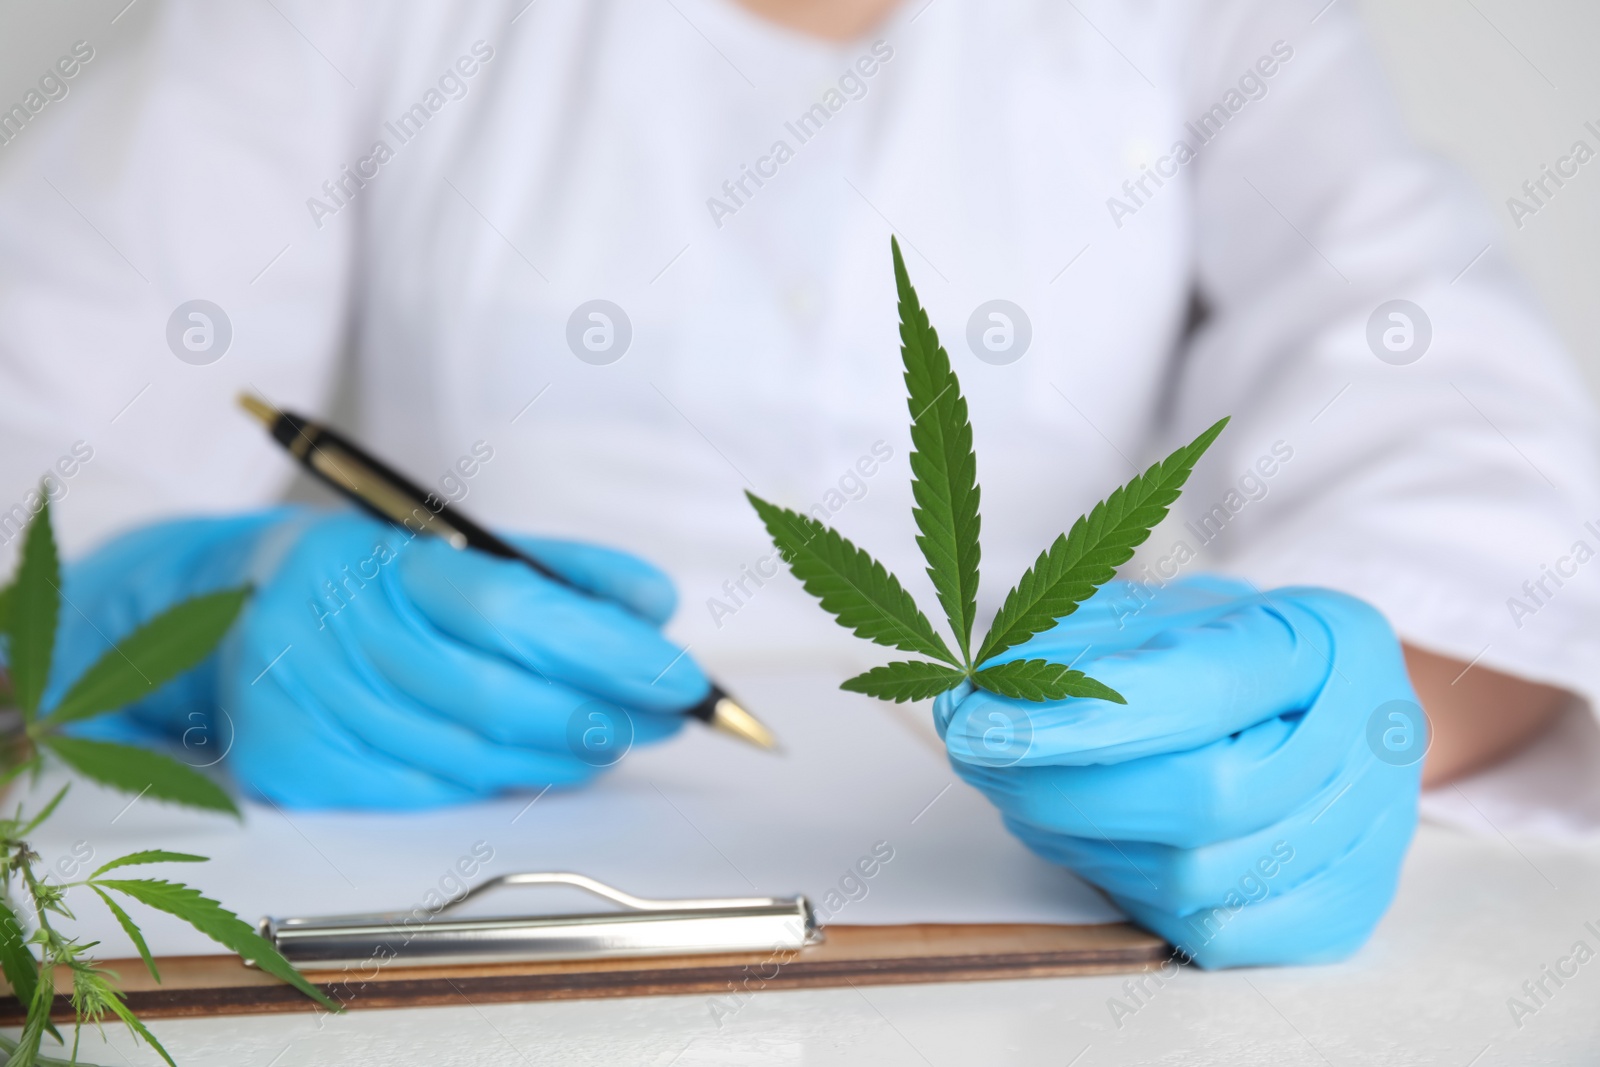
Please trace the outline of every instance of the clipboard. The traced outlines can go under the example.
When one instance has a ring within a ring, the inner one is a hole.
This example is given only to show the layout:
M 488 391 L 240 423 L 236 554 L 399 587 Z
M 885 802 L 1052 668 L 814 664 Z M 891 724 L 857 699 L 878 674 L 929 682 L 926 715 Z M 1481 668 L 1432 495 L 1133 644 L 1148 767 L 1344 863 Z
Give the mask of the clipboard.
M 497 876 L 475 887 L 458 902 L 509 886 L 564 885 L 579 888 L 620 907 L 604 912 L 483 918 L 437 917 L 413 927 L 402 912 L 261 920 L 259 931 L 333 999 L 351 1009 L 660 995 L 702 994 L 738 998 L 765 990 L 1045 977 L 1150 970 L 1164 963 L 1171 951 L 1160 938 L 1125 923 L 1067 926 L 1037 924 L 856 926 L 821 927 L 806 897 L 654 900 L 639 897 L 572 872 L 528 872 Z M 134 1012 L 148 1018 L 325 1010 L 282 982 L 233 957 L 193 956 L 160 959 L 164 981 L 157 985 L 137 959 L 111 961 Z M 0 999 L 0 1025 L 20 1025 L 26 1011 L 14 996 Z M 53 1018 L 71 1020 L 68 980 L 59 984 Z
M 1160 939 L 1125 922 L 1097 891 L 1017 843 L 982 796 L 957 784 L 928 725 L 901 711 L 837 693 L 833 676 L 808 670 L 736 677 L 786 743 L 784 759 L 748 750 L 702 730 L 632 753 L 596 789 L 488 799 L 463 808 L 420 813 L 304 813 L 247 803 L 244 830 L 231 821 L 137 803 L 109 827 L 105 812 L 126 808 L 127 798 L 78 783 L 34 843 L 49 864 L 71 859 L 75 841 L 90 840 L 101 857 L 181 843 L 212 863 L 180 875 L 246 918 L 278 916 L 279 935 L 372 917 L 376 908 L 405 908 L 442 932 L 490 933 L 452 904 L 472 884 L 493 883 L 472 895 L 471 916 L 489 915 L 485 904 L 557 934 L 577 916 L 555 914 L 536 886 L 555 882 L 563 911 L 594 910 L 573 895 L 583 889 L 634 917 L 629 931 L 657 930 L 665 912 L 693 912 L 680 921 L 705 919 L 705 909 L 782 907 L 781 930 L 805 929 L 797 897 L 765 898 L 754 893 L 805 892 L 819 922 L 821 939 L 657 945 L 648 953 L 509 959 L 413 958 L 298 960 L 310 979 L 351 1009 L 644 995 L 701 994 L 723 999 L 759 990 L 1043 977 L 1144 970 L 1162 965 L 1170 951 Z M 323 1010 L 290 987 L 215 950 L 204 936 L 154 915 L 146 933 L 164 982 L 154 983 L 113 918 L 90 901 L 75 930 L 102 943 L 134 1010 L 151 1017 Z M 22 1017 L 15 1000 L 0 996 L 0 1024 Z M 45 798 L 63 783 L 48 776 L 34 787 Z

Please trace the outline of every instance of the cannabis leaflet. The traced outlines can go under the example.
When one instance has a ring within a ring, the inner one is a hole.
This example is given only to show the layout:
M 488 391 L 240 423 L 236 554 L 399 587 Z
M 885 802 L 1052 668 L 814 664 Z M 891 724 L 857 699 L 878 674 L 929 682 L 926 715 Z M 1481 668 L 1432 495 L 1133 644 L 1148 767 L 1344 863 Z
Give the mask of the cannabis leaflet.
M 955 645 L 954 650 L 891 572 L 864 550 L 818 520 L 746 493 L 787 565 L 825 610 L 859 637 L 925 658 L 894 661 L 844 681 L 842 688 L 897 702 L 930 698 L 965 681 L 1003 696 L 1039 701 L 1087 696 L 1125 704 L 1123 696 L 1082 672 L 1041 659 L 992 660 L 1068 616 L 1127 561 L 1177 499 L 1194 466 L 1229 421 L 1222 418 L 1195 439 L 1117 489 L 1046 548 L 1006 596 L 986 635 L 972 652 L 980 560 L 980 490 L 967 405 L 949 359 L 909 279 L 897 240 L 891 238 L 913 450 L 910 459 L 917 540 Z

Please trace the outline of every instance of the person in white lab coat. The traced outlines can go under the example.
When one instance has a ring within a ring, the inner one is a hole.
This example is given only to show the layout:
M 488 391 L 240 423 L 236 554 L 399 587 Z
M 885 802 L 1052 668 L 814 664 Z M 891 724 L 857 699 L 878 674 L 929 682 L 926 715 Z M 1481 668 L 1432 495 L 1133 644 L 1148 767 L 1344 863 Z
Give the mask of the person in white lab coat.
M 1154 596 L 1211 570 L 1248 585 L 1203 586 L 1229 604 L 1288 583 L 1329 587 L 1377 607 L 1373 615 L 1432 720 L 1425 776 L 1438 784 L 1498 763 L 1600 689 L 1592 641 L 1600 496 L 1594 410 L 1556 337 L 1507 267 L 1484 209 L 1459 178 L 1410 145 L 1346 6 L 1238 0 L 1081 4 L 800 0 L 240 6 L 171 1 L 149 11 L 138 43 L 75 46 L 0 126 L 0 537 L 13 547 L 46 482 L 73 568 L 56 691 L 118 635 L 179 597 L 252 577 L 260 589 L 219 658 L 128 713 L 122 725 L 168 732 L 225 708 L 238 735 L 228 762 L 242 786 L 288 804 L 411 808 L 589 778 L 594 768 L 565 748 L 573 709 L 597 697 L 630 709 L 641 741 L 668 734 L 705 683 L 696 665 L 862 655 L 784 578 L 741 490 L 818 514 L 907 576 L 915 574 L 887 233 L 894 231 L 969 394 L 984 492 L 986 604 L 1069 522 L 1145 462 L 1225 414 L 1234 420 L 1119 586 L 1095 601 L 1117 632 L 1180 644 L 1182 604 Z M 631 605 L 610 612 L 500 564 L 390 542 L 394 534 L 348 514 L 276 508 L 293 467 L 232 405 L 242 388 L 343 426 L 492 525 L 569 538 L 527 542 L 560 570 Z M 1411 823 L 1395 815 L 1394 845 L 1372 862 L 1346 860 L 1368 820 L 1415 806 L 1415 770 L 1317 858 L 1317 870 L 1362 870 L 1339 890 L 1367 905 L 1337 939 L 1269 953 L 1231 928 L 1192 952 L 1205 963 L 1320 958 L 1357 945 L 1386 903 Z M 1025 841 L 1097 881 L 1067 830 L 1007 808 L 1004 787 L 983 781 Z M 1167 864 L 1188 862 L 1215 838 L 1152 834 Z M 666 640 L 674 583 L 633 557 L 587 547 L 603 540 L 651 557 L 674 578 L 684 606 Z M 1156 929 L 1203 899 L 1127 905 Z M 1290 729 L 1316 695 L 1248 713 Z M 1228 653 L 1270 672 L 1278 652 L 1239 643 Z

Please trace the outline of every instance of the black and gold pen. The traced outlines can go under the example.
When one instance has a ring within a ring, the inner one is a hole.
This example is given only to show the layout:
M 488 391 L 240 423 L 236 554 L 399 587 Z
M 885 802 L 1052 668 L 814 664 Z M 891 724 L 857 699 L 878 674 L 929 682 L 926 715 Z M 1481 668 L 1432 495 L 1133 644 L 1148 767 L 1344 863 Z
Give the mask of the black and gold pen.
M 244 393 L 238 397 L 241 406 L 265 425 L 273 436 L 307 471 L 375 516 L 412 531 L 437 536 L 456 549 L 476 549 L 501 558 L 517 560 L 548 579 L 587 595 L 593 595 L 482 527 L 442 500 L 338 433 L 307 418 L 278 409 L 252 394 Z M 685 712 L 721 731 L 765 749 L 775 749 L 776 741 L 769 729 L 713 682 L 708 696 Z

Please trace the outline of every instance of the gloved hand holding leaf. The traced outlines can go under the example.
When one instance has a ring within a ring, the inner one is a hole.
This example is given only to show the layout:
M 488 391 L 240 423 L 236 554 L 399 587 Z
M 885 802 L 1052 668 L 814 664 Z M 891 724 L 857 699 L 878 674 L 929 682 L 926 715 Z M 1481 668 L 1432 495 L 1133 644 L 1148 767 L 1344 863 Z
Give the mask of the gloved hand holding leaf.
M 927 658 L 891 662 L 845 681 L 841 688 L 899 702 L 936 697 L 935 722 L 954 769 L 999 807 L 1008 828 L 1036 853 L 1072 869 L 1202 967 L 1322 961 L 1343 957 L 1363 943 L 1388 905 L 1415 822 L 1423 741 L 1403 760 L 1380 754 L 1368 735 L 1386 708 L 1426 729 L 1395 636 L 1377 611 L 1342 594 L 1312 588 L 1263 593 L 1244 582 L 1201 578 L 1141 592 L 1139 616 L 1075 616 L 1174 505 L 1193 467 L 1229 421 L 1224 418 L 1113 493 L 1048 546 L 1007 596 L 974 654 L 972 640 L 979 573 L 979 490 L 966 401 L 892 240 L 911 422 L 914 516 L 929 575 L 956 641 L 953 650 L 892 573 L 846 538 L 812 518 L 747 494 L 792 572 L 840 624 L 877 643 Z

